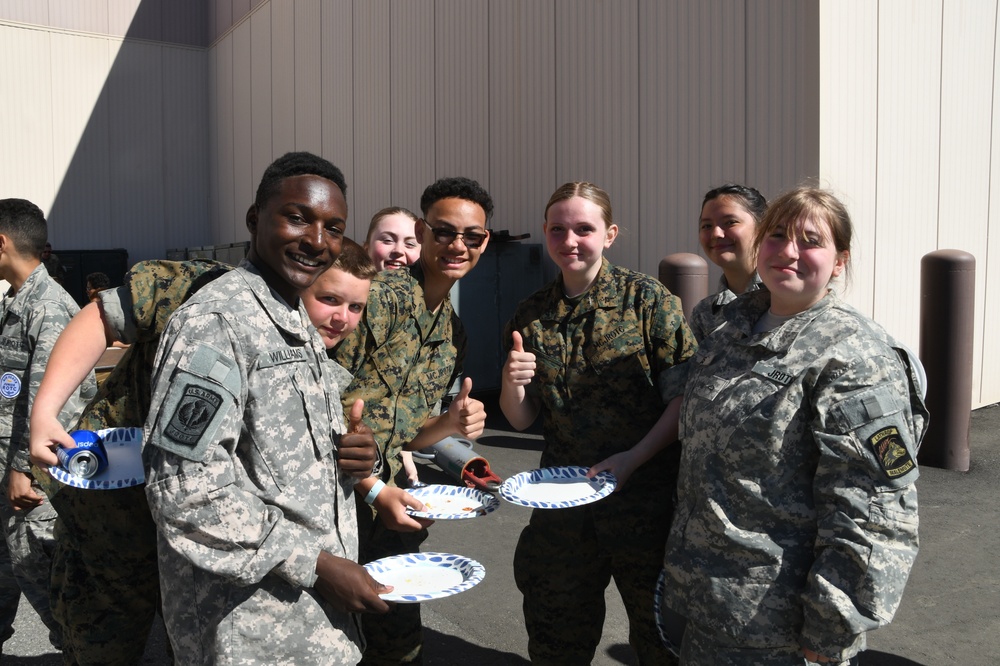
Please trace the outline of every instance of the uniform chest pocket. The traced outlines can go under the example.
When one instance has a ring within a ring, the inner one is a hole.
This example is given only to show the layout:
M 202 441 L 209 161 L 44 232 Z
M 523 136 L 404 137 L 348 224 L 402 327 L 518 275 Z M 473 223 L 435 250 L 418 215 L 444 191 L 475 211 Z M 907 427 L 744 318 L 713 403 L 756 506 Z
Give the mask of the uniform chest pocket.
M 4 369 L 0 377 L 0 396 L 7 401 L 17 399 L 27 388 L 24 384 L 24 375 L 29 363 L 30 355 L 27 351 L 9 350 L 4 351 Z M 27 403 L 23 406 L 26 410 Z
M 635 330 L 622 326 L 599 339 L 597 344 L 585 350 L 585 355 L 589 368 L 598 376 L 621 378 L 645 377 L 649 381 L 649 363 L 642 337 Z
M 292 484 L 319 459 L 334 449 L 332 427 L 324 386 L 318 382 L 305 362 L 298 361 L 259 369 L 250 378 L 247 412 L 253 415 L 244 417 L 244 421 L 251 430 L 252 446 L 241 453 L 249 457 L 246 466 L 247 472 L 262 489 L 274 484 L 280 492 Z
M 450 347 L 439 344 L 426 349 L 424 358 L 411 369 L 409 385 L 419 387 L 423 394 L 428 407 L 433 407 L 447 392 L 449 388 L 449 383 L 454 372 L 456 358 Z

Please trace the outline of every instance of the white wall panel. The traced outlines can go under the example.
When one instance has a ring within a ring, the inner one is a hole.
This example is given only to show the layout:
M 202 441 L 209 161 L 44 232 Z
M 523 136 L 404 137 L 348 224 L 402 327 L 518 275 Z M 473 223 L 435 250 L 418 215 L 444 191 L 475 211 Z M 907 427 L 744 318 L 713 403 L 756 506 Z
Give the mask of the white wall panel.
M 940 145 L 941 2 L 912 3 L 907 0 L 883 0 L 879 3 L 878 104 L 879 110 L 877 152 L 878 156 L 875 248 L 874 252 L 875 280 L 874 318 L 905 340 L 912 340 L 912 332 L 919 330 L 919 282 L 914 271 L 923 255 L 936 248 Z
M 233 144 L 234 156 L 232 166 L 234 177 L 234 198 L 233 219 L 229 220 L 229 231 L 223 238 L 231 242 L 249 235 L 245 228 L 245 212 L 254 199 L 256 186 L 261 175 L 253 172 L 253 154 L 254 150 L 253 117 L 256 111 L 253 93 L 253 66 L 245 66 L 253 59 L 252 21 L 243 21 L 231 32 L 233 47 L 233 101 L 232 108 Z M 269 128 L 265 128 L 265 136 L 270 136 Z
M 48 2 L 41 2 L 37 0 L 3 0 L 0 4 L 0 19 L 10 21 L 33 24 L 42 26 L 50 25 L 50 15 Z
M 352 90 L 353 76 L 353 0 L 328 0 L 323 3 L 321 19 L 323 38 L 321 42 L 321 91 L 322 155 L 344 171 L 348 186 L 347 195 L 349 210 L 347 237 L 358 239 L 358 226 L 365 223 L 362 212 L 354 205 L 355 186 L 354 147 L 354 110 Z
M 637 2 L 603 2 L 599 0 L 556 0 L 555 18 L 556 30 L 556 177 L 557 183 L 582 180 L 593 182 L 609 193 L 620 234 L 616 242 L 605 254 L 614 263 L 637 268 L 639 237 L 638 118 L 638 52 L 635 46 L 638 17 Z
M 107 34 L 109 30 L 109 10 L 108 3 L 104 0 L 83 0 L 81 1 L 59 1 L 49 2 L 49 20 L 47 25 L 68 30 L 80 31 L 101 34 Z
M 354 212 L 350 230 L 359 239 L 365 228 L 364 219 L 391 199 L 390 160 L 390 53 L 384 38 L 389 32 L 389 1 L 377 0 L 354 4 L 353 21 L 355 38 L 353 42 L 353 62 L 354 66 L 353 93 L 354 140 L 353 149 L 354 173 L 348 182 L 349 190 L 353 190 Z
M 294 45 L 295 35 L 294 4 L 293 0 L 273 0 L 269 3 L 271 11 L 271 96 L 272 118 L 272 154 L 276 157 L 295 149 L 295 50 Z
M 489 102 L 488 59 L 489 51 L 488 6 L 486 0 L 438 0 L 435 4 L 435 31 L 433 36 L 435 44 L 434 88 L 435 100 L 435 173 L 433 178 L 449 176 L 464 176 L 477 180 L 488 190 L 490 186 L 489 161 Z
M 115 222 L 112 204 L 112 176 L 111 163 L 113 158 L 111 105 L 112 101 L 107 81 L 109 72 L 121 46 L 120 41 L 58 33 L 52 33 L 50 37 L 52 60 L 51 80 L 53 99 L 51 134 L 53 138 L 53 166 L 58 190 L 52 208 L 50 236 L 54 247 L 123 247 L 123 241 L 115 237 Z
M 243 221 L 247 203 L 242 207 L 235 198 L 236 186 L 234 115 L 234 71 L 235 63 L 233 58 L 234 38 L 231 32 L 218 42 L 214 50 L 218 56 L 216 67 L 216 92 L 218 96 L 218 104 L 216 111 L 220 122 L 216 139 L 219 157 L 218 183 L 219 203 L 215 218 L 211 220 L 212 238 L 206 240 L 205 244 L 218 244 L 229 242 L 236 226 L 237 217 Z
M 870 316 L 873 312 L 875 277 L 875 251 L 878 90 L 878 61 L 877 4 L 864 0 L 826 0 L 821 3 L 820 76 L 820 183 L 834 191 L 842 200 L 851 214 L 855 232 L 850 263 L 850 279 L 837 287 L 845 300 Z M 916 350 L 916 339 L 910 338 L 906 342 Z
M 209 190 L 209 166 L 205 151 L 208 140 L 208 106 L 207 102 L 208 82 L 207 53 L 201 50 L 164 47 L 162 51 L 163 61 L 163 136 L 164 246 L 183 247 L 207 244 L 206 233 Z M 161 257 L 162 248 L 149 256 Z
M 0 162 L 0 198 L 14 197 L 30 200 L 41 208 L 49 220 L 49 232 L 54 241 L 60 236 L 55 231 L 51 211 L 58 185 L 53 156 L 54 150 L 65 151 L 65 145 L 56 143 L 52 135 L 53 109 L 51 82 L 45 77 L 38 76 L 39 70 L 51 71 L 50 46 L 50 34 L 25 28 L 0 25 L 0 82 L 18 95 L 6 96 L 4 103 L 0 105 L 0 143 L 4 157 Z M 74 145 L 79 135 L 72 137 Z
M 245 226 L 245 212 L 255 196 L 257 184 L 267 167 L 274 159 L 271 91 L 272 91 L 272 36 L 271 5 L 267 3 L 252 14 L 250 19 L 251 39 L 249 61 L 242 61 L 245 66 L 248 62 L 251 73 L 251 102 L 248 110 L 251 118 L 251 160 L 249 176 L 252 196 L 240 209 L 238 215 L 237 230 L 231 242 L 249 240 L 249 234 Z M 218 239 L 220 243 L 227 239 Z
M 976 288 L 974 366 L 980 368 L 984 335 L 983 326 L 986 303 L 986 274 L 989 231 L 989 199 L 981 195 L 990 190 L 991 145 L 983 139 L 991 133 L 993 91 L 981 83 L 992 78 L 997 4 L 978 0 L 952 0 L 943 4 L 941 71 L 940 184 L 937 248 L 958 249 L 974 254 L 977 263 Z M 974 401 L 978 402 L 982 377 L 975 372 L 973 386 Z
M 357 211 L 356 220 L 359 226 L 359 237 L 367 233 L 367 226 L 375 212 L 386 206 L 404 206 L 420 217 L 419 200 L 424 188 L 435 180 L 435 119 L 437 96 L 435 88 L 435 23 L 436 9 L 434 0 L 415 0 L 404 3 L 395 2 L 389 5 L 389 32 L 372 36 L 389 54 L 389 136 L 391 140 L 388 157 L 389 187 L 386 198 L 371 201 L 364 210 Z
M 643 0 L 639 6 L 639 219 L 640 251 L 637 268 L 656 276 L 659 262 L 665 255 L 680 252 L 701 253 L 696 231 L 704 192 L 727 181 L 760 186 L 746 179 L 746 75 L 745 2 L 741 0 L 714 0 L 698 3 L 665 3 L 654 0 Z M 712 290 L 721 273 L 710 261 Z
M 323 64 L 319 56 L 322 52 L 321 45 L 324 38 L 321 21 L 321 0 L 296 0 L 294 19 L 294 43 L 286 46 L 294 49 L 294 85 L 295 149 L 319 154 L 322 147 L 322 112 L 321 75 Z
M 107 13 L 107 22 L 106 33 L 111 35 L 122 36 L 128 35 L 132 29 L 134 20 L 138 18 L 137 11 L 141 5 L 155 8 L 155 18 L 152 11 L 144 11 L 143 14 L 146 18 L 147 26 L 143 26 L 139 33 L 143 39 L 152 39 L 160 37 L 149 33 L 159 32 L 159 11 L 162 0 L 85 0 L 84 2 L 62 3 L 56 4 L 72 4 L 81 7 L 91 3 L 104 5 Z M 149 19 L 156 19 L 155 23 Z
M 555 47 L 554 4 L 529 0 L 505 0 L 490 3 L 490 70 L 490 190 L 496 205 L 493 229 L 508 230 L 513 234 L 531 233 L 530 242 L 543 242 L 542 228 L 544 205 L 558 184 L 556 180 Z

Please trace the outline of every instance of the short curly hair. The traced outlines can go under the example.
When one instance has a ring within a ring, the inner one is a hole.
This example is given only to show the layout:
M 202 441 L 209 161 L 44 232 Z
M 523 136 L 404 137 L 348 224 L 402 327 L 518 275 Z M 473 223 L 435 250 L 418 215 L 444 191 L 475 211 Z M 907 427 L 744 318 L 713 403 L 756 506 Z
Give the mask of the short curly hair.
M 420 202 L 421 210 L 425 218 L 433 204 L 442 199 L 449 198 L 463 199 L 478 204 L 483 210 L 488 224 L 493 212 L 493 202 L 491 196 L 477 181 L 463 177 L 447 177 L 438 180 L 424 190 Z
M 269 199 L 279 191 L 281 181 L 285 178 L 302 175 L 314 175 L 333 181 L 345 196 L 347 188 L 343 172 L 337 167 L 325 159 L 308 152 L 289 152 L 274 161 L 264 172 L 256 192 L 255 205 L 259 208 L 263 208 Z

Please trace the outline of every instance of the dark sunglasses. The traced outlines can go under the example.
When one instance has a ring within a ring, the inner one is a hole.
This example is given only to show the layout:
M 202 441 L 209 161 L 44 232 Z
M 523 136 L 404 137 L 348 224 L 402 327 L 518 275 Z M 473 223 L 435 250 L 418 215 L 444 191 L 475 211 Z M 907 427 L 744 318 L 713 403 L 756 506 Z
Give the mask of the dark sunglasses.
M 465 246 L 471 249 L 479 248 L 483 244 L 487 238 L 488 234 L 474 231 L 464 232 L 459 232 L 445 228 L 438 228 L 432 227 L 428 224 L 433 234 L 435 241 L 441 244 L 448 245 L 454 242 L 456 238 L 461 237 Z

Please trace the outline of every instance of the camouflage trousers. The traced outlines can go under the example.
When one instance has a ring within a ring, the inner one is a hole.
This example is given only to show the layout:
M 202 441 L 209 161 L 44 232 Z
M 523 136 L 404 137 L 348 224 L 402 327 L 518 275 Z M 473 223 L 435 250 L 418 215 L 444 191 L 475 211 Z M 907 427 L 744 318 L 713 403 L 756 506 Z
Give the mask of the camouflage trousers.
M 365 639 L 366 647 L 360 664 L 364 666 L 387 666 L 399 664 L 422 664 L 423 630 L 419 604 L 397 604 L 385 615 L 366 614 L 362 616 L 362 629 Z M 426 529 L 415 532 L 398 532 L 387 529 L 364 502 L 358 502 L 359 544 L 359 562 L 366 563 L 389 556 L 419 552 L 419 546 L 429 536 Z
M 144 485 L 136 487 L 112 490 L 82 490 L 66 486 L 52 499 L 59 513 L 51 581 L 52 613 L 63 628 L 64 644 L 64 659 L 67 664 L 123 665 L 140 663 L 158 606 L 159 586 L 156 552 L 156 534 L 145 496 Z
M 662 563 L 672 510 L 670 499 L 672 487 L 664 478 L 656 480 L 658 488 L 642 488 L 643 480 L 633 478 L 624 490 L 587 506 L 555 510 L 535 509 L 517 544 L 514 557 L 515 582 L 523 595 L 523 611 L 529 640 L 528 649 L 532 664 L 557 664 L 574 665 L 591 663 L 602 635 L 605 618 L 605 590 L 613 578 L 622 598 L 629 621 L 629 641 L 641 665 L 675 664 L 676 660 L 660 641 L 654 613 L 654 592 Z
M 0 539 L 0 647 L 14 633 L 13 624 L 17 614 L 21 591 L 13 573 L 9 551 L 7 546 L 6 539 Z
M 4 493 L 0 515 L 4 526 L 6 547 L 12 573 L 19 588 L 49 630 L 49 641 L 55 647 L 60 648 L 62 644 L 60 626 L 54 619 L 50 609 L 49 596 L 49 585 L 52 557 L 55 548 L 54 531 L 56 512 L 48 500 L 27 512 L 15 511 L 6 500 L 6 487 Z M 12 590 L 7 590 L 5 596 L 12 597 Z M 36 492 L 42 494 L 40 488 L 33 484 Z M 13 622 L 14 612 L 9 616 Z
M 768 646 L 742 644 L 728 634 L 700 627 L 688 622 L 681 649 L 681 664 L 688 666 L 744 666 L 749 663 L 758 666 L 803 666 L 808 664 L 798 645 Z M 859 658 L 855 657 L 845 662 L 829 662 L 830 666 L 857 666 Z

